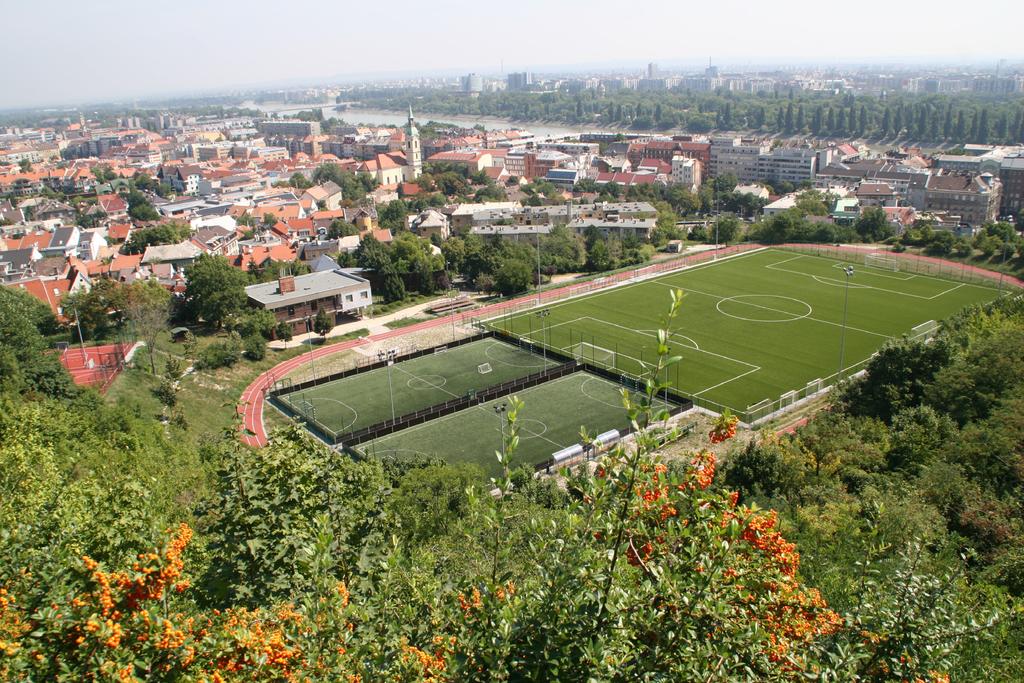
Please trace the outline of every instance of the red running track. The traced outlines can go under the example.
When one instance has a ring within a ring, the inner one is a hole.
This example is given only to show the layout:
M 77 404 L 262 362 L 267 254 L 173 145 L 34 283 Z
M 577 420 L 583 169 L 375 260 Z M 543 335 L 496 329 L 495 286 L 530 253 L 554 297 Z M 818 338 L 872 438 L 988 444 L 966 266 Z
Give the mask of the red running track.
M 445 316 L 359 339 L 350 340 L 318 348 L 285 361 L 262 373 L 243 391 L 237 410 L 242 416 L 242 439 L 245 444 L 255 447 L 261 447 L 267 444 L 267 436 L 263 421 L 263 414 L 266 393 L 278 378 L 282 378 L 305 363 L 341 352 L 365 344 L 369 341 L 381 341 L 418 331 L 451 324 L 451 316 Z M 542 291 L 539 295 L 540 302 L 561 299 L 574 294 L 599 290 L 631 279 L 679 269 L 712 259 L 716 253 L 713 249 L 703 252 L 651 265 L 643 268 L 624 271 L 610 275 L 602 279 Z M 457 315 L 464 324 L 467 319 L 493 316 L 501 313 L 514 311 L 528 304 L 538 302 L 538 295 L 534 293 L 508 301 L 493 304 Z M 763 245 L 743 244 L 720 249 L 716 252 L 722 256 L 764 248 Z

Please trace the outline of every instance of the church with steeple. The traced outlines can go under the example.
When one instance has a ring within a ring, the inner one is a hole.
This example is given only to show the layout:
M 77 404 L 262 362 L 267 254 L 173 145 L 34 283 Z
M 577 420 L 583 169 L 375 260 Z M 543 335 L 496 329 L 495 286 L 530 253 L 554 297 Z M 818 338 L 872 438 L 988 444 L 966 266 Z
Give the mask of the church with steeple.
M 409 109 L 408 121 L 405 127 L 405 149 L 407 164 L 405 168 L 405 178 L 406 182 L 411 182 L 418 178 L 422 173 L 422 153 L 420 140 L 412 110 L 410 104 Z

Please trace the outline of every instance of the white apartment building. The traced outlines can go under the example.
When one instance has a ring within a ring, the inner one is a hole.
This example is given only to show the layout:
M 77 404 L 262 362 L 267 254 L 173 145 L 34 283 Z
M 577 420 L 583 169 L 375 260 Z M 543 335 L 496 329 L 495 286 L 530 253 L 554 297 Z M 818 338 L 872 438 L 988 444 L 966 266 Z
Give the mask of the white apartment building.
M 701 165 L 698 160 L 681 156 L 673 156 L 671 164 L 672 169 L 670 179 L 671 183 L 677 185 L 681 185 L 692 191 L 696 191 L 702 183 L 701 172 Z

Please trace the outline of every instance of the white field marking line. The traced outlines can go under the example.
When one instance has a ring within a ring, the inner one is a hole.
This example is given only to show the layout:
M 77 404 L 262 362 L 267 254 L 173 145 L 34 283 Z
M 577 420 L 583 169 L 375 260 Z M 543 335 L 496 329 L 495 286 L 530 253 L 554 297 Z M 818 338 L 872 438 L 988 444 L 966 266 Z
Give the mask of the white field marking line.
M 885 339 L 894 339 L 891 336 L 855 327 L 850 325 L 846 325 L 846 329 L 853 330 L 867 334 L 881 337 Z M 722 297 L 718 295 L 700 291 L 694 289 L 684 288 L 683 291 L 702 295 L 721 300 L 733 298 L 731 297 Z M 805 318 L 798 318 L 801 320 L 807 320 L 842 328 L 842 324 L 809 316 Z M 789 312 L 757 304 L 740 301 L 738 303 L 760 308 L 779 313 L 790 314 Z
M 486 347 L 484 354 L 490 360 L 512 367 L 528 369 L 532 368 L 545 369 L 555 363 L 551 362 L 545 364 L 542 358 L 538 364 L 522 364 L 512 363 L 506 360 L 496 358 L 490 354 L 491 349 L 496 347 L 503 348 L 507 348 L 507 345 L 502 342 L 494 342 Z M 515 347 L 518 350 L 523 350 Z
M 327 401 L 339 404 L 351 411 L 354 415 L 353 419 L 345 426 L 340 430 L 338 430 L 338 434 L 345 431 L 358 421 L 358 411 L 343 401 L 337 399 L 326 397 L 318 397 L 314 396 L 309 399 L 311 401 Z
M 531 438 L 540 437 L 548 431 L 549 427 L 544 421 L 533 418 L 522 418 L 518 420 L 521 430 L 526 432 L 529 436 L 525 438 Z M 538 432 L 533 431 L 525 427 L 522 423 L 535 423 L 542 426 L 542 431 Z
M 401 372 L 409 376 L 411 381 L 415 379 L 423 383 L 455 398 L 459 396 L 443 388 L 443 385 L 437 385 L 419 376 L 400 367 L 401 363 L 395 363 L 393 367 Z
M 703 389 L 690 395 L 695 397 L 712 390 L 742 378 L 759 370 L 762 368 L 756 368 L 731 378 L 719 383 Z
M 918 278 L 920 274 L 907 273 L 900 271 L 895 271 L 903 273 L 906 277 L 899 277 L 880 272 L 875 272 L 875 270 L 884 270 L 878 267 L 865 264 L 863 267 L 866 269 L 875 269 L 873 270 L 868 270 L 866 274 L 876 277 L 883 277 L 900 281 L 907 281 Z M 832 264 L 832 267 L 841 269 L 845 267 L 842 262 Z
M 994 287 L 973 283 L 963 282 L 958 286 L 968 286 L 988 290 L 992 290 Z M 814 258 L 827 261 L 835 261 L 827 257 L 815 254 L 801 254 L 802 257 Z M 927 274 L 915 274 L 920 277 L 933 279 L 941 281 L 950 281 L 941 277 Z M 918 297 L 927 299 L 939 296 L 947 292 L 942 292 L 932 297 Z M 910 296 L 920 296 L 918 295 L 907 295 Z M 953 290 L 945 290 L 949 292 Z
M 622 291 L 632 287 L 654 283 L 661 284 L 657 280 L 670 278 L 686 273 L 736 260 L 743 257 L 767 252 L 771 249 L 766 247 L 726 256 L 717 260 L 713 260 L 689 266 L 684 266 L 676 270 L 650 277 L 643 277 L 638 280 L 625 280 L 620 284 L 611 285 L 596 291 L 583 292 L 569 296 L 557 303 L 551 304 L 542 304 L 542 308 L 552 309 L 576 302 L 578 299 L 601 296 L 609 293 Z M 515 320 L 521 317 L 534 314 L 534 309 L 530 308 L 523 311 L 517 311 L 509 320 Z M 481 323 L 508 317 L 507 313 L 481 319 Z
M 943 291 L 931 296 L 924 296 L 878 286 L 861 283 L 851 283 L 851 288 L 865 289 L 871 289 L 897 295 L 915 298 L 923 300 L 931 300 L 956 288 L 954 287 Z M 765 266 L 765 268 L 812 278 L 819 281 L 825 280 L 824 284 L 832 283 L 838 286 L 845 286 L 845 281 L 789 269 L 783 268 L 774 268 L 770 266 Z
M 678 338 L 689 342 L 692 346 L 692 350 L 702 351 L 698 344 L 691 338 L 683 334 L 674 332 L 670 334 L 670 338 Z M 656 329 L 637 329 L 636 332 L 657 336 L 658 330 Z
M 430 387 L 439 388 L 447 384 L 447 378 L 438 374 L 427 374 L 427 375 L 411 378 L 407 380 L 406 385 L 409 388 L 415 390 L 423 387 L 414 386 L 412 383 L 416 381 L 426 382 Z M 430 384 L 425 378 L 438 378 L 443 381 L 437 385 Z
M 601 325 L 613 326 L 643 336 L 649 336 L 657 340 L 657 331 L 647 334 L 645 331 L 632 328 L 589 316 L 584 316 L 584 318 L 591 320 Z M 721 358 L 725 360 L 760 369 L 761 366 L 714 352 L 701 349 L 690 339 L 680 334 L 693 344 L 696 351 Z M 624 357 L 640 362 L 639 360 L 628 355 L 615 352 Z M 677 336 L 674 332 L 671 336 Z M 641 366 L 646 365 L 641 362 Z
M 380 443 L 397 436 L 412 433 L 423 428 L 445 422 L 460 416 L 466 410 L 473 408 L 478 409 L 487 414 L 486 406 L 491 403 L 501 399 L 497 399 L 493 399 L 485 404 L 480 404 L 455 412 L 450 415 L 430 420 L 420 424 L 400 430 L 374 440 L 369 443 Z M 564 377 L 540 384 L 520 392 L 523 395 L 527 395 L 537 389 L 557 383 L 573 377 L 575 375 L 568 375 Z M 540 435 L 539 437 L 559 448 L 564 448 L 559 444 L 544 436 Z M 396 450 L 412 450 L 410 449 L 393 449 Z M 501 431 L 497 429 L 493 431 Z
M 587 385 L 592 381 L 596 381 L 598 378 L 592 376 L 589 377 L 580 385 L 579 390 L 584 397 L 591 401 L 615 408 L 621 408 L 625 411 L 625 407 L 620 404 L 613 404 L 588 394 L 586 390 Z
M 726 297 L 716 302 L 716 310 L 723 315 L 750 322 L 776 323 L 785 322 L 792 322 L 810 317 L 814 308 L 802 300 L 791 297 L 780 295 L 758 294 L 745 294 Z M 804 305 L 807 309 L 805 313 L 798 314 L 777 309 L 768 309 L 783 315 L 791 316 L 784 319 L 766 319 L 762 320 L 731 314 L 721 309 L 721 303 L 731 302 L 754 307 L 762 307 L 763 305 L 754 304 L 746 300 L 753 298 L 775 298 L 789 300 Z

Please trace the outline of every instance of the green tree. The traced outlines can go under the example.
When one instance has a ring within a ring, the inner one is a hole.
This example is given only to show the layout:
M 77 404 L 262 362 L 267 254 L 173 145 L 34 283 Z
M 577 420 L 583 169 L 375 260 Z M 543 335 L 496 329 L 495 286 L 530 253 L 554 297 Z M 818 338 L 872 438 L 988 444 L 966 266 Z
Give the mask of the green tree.
M 892 235 L 894 231 L 884 210 L 880 207 L 868 207 L 860 215 L 854 225 L 856 231 L 863 241 L 868 242 L 876 242 L 881 241 Z
M 152 204 L 143 193 L 135 189 L 129 191 L 127 199 L 128 209 L 128 214 L 133 220 L 141 222 L 154 221 L 159 220 L 160 216 Z
M 222 326 L 231 316 L 240 313 L 247 301 L 245 286 L 249 283 L 245 273 L 233 267 L 224 257 L 202 254 L 185 271 L 187 283 L 185 295 L 186 307 L 194 320 L 202 320 L 218 327 Z
M 403 300 L 406 296 L 406 290 L 402 279 L 393 266 L 389 264 L 380 272 L 382 276 L 382 295 L 386 303 L 391 303 Z
M 145 343 L 150 365 L 151 374 L 156 375 L 155 356 L 158 338 L 167 330 L 171 306 L 171 294 L 155 280 L 136 281 L 128 286 L 126 292 L 125 317 L 132 325 L 134 331 L 138 338 Z
M 532 271 L 530 265 L 520 259 L 508 259 L 495 274 L 495 286 L 501 294 L 507 296 L 528 290 L 533 278 Z
M 322 337 L 326 338 L 326 335 L 334 328 L 334 321 L 324 308 L 320 308 L 313 321 L 313 330 Z

